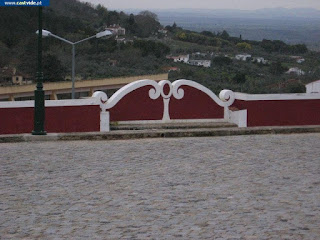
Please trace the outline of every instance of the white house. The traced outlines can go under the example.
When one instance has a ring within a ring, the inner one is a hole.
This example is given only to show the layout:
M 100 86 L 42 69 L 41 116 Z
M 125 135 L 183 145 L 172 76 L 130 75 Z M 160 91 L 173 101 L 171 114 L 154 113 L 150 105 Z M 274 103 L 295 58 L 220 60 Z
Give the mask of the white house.
M 158 29 L 158 32 L 165 35 L 167 34 L 168 30 L 164 29 Z
M 247 61 L 247 59 L 253 57 L 249 54 L 239 54 L 235 56 L 235 59 L 238 60 L 243 61 Z
M 117 37 L 114 39 L 118 42 L 116 43 L 122 43 L 126 44 L 129 43 L 133 43 L 134 41 L 130 39 L 123 38 L 119 38 Z
M 300 64 L 306 61 L 304 60 L 306 59 L 300 58 L 302 59 L 298 59 L 296 62 Z
M 9 84 L 11 83 L 15 85 L 20 85 L 31 84 L 32 82 L 31 77 L 25 74 L 22 74 L 18 72 L 16 68 L 6 66 L 2 68 L 0 68 L 0 84 Z
M 318 80 L 313 82 L 312 82 L 305 85 L 306 87 L 306 93 L 320 93 L 320 80 Z
M 295 74 L 301 76 L 301 75 L 305 75 L 305 72 L 298 68 L 296 67 L 292 67 L 294 68 L 291 68 L 285 73 L 290 74 Z
M 253 60 L 251 61 L 264 64 L 268 64 L 266 63 L 269 62 L 262 57 L 253 57 Z
M 188 63 L 189 59 L 189 54 L 185 55 L 171 56 L 167 56 L 167 59 L 173 59 L 174 62 L 179 62 Z
M 112 33 L 118 36 L 123 35 L 127 34 L 126 33 L 126 31 L 124 27 L 123 29 L 120 25 L 115 24 L 111 25 L 105 29 L 111 31 Z
M 209 53 L 196 52 L 191 54 L 193 55 L 191 56 L 197 56 L 206 57 Z
M 198 66 L 202 66 L 207 68 L 211 67 L 211 60 L 189 60 L 188 63 L 190 65 Z

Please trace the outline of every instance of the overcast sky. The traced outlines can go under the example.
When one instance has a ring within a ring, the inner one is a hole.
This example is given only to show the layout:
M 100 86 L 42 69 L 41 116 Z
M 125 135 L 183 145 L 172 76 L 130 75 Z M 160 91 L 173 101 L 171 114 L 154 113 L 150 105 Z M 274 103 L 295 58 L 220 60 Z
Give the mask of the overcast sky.
M 289 8 L 311 8 L 320 9 L 320 0 L 80 0 L 84 2 L 89 2 L 95 4 L 101 4 L 110 9 L 126 9 L 130 8 L 143 9 L 161 9 L 184 8 L 191 8 L 214 9 L 239 9 L 248 10 L 264 8 L 276 8 L 280 7 Z

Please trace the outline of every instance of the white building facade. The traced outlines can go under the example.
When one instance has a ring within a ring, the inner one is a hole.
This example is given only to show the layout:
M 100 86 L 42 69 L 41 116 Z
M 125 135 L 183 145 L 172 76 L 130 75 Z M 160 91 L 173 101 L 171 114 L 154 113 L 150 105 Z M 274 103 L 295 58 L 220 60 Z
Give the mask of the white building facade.
M 189 60 L 188 63 L 189 65 L 200 66 L 208 68 L 212 67 L 211 66 L 211 60 Z
M 247 59 L 252 57 L 252 55 L 248 54 L 239 54 L 235 56 L 235 59 L 241 61 L 247 61 Z
M 306 87 L 306 93 L 320 93 L 320 80 L 316 80 L 318 81 L 315 81 L 305 85 Z

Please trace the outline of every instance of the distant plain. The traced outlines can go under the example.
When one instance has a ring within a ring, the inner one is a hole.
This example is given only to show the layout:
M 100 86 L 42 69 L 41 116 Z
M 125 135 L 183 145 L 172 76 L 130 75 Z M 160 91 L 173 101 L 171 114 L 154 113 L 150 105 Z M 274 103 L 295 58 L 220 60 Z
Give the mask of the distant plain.
M 175 22 L 179 26 L 186 29 L 200 32 L 206 30 L 206 31 L 221 32 L 225 29 L 231 36 L 238 37 L 242 36 L 242 39 L 253 40 L 261 40 L 265 39 L 276 40 L 281 40 L 290 44 L 305 43 L 310 49 L 320 51 L 320 11 L 313 9 L 286 9 L 280 8 L 278 9 L 262 9 L 253 11 L 235 10 L 219 10 L 187 9 L 150 10 L 157 14 L 160 22 L 163 26 L 171 25 Z M 139 12 L 139 10 L 131 9 L 125 12 Z

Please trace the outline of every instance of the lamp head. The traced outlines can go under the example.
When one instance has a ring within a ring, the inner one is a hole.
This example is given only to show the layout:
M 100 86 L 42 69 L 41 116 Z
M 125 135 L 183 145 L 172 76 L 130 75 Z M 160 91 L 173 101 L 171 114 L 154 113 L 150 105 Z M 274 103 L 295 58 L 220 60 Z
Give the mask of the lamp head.
M 99 38 L 107 36 L 111 36 L 113 33 L 111 31 L 107 30 L 100 32 L 96 34 L 96 38 Z
M 42 29 L 42 35 L 43 37 L 47 37 L 50 36 L 51 32 L 46 30 Z M 39 30 L 38 31 L 37 29 L 36 34 L 39 34 Z

